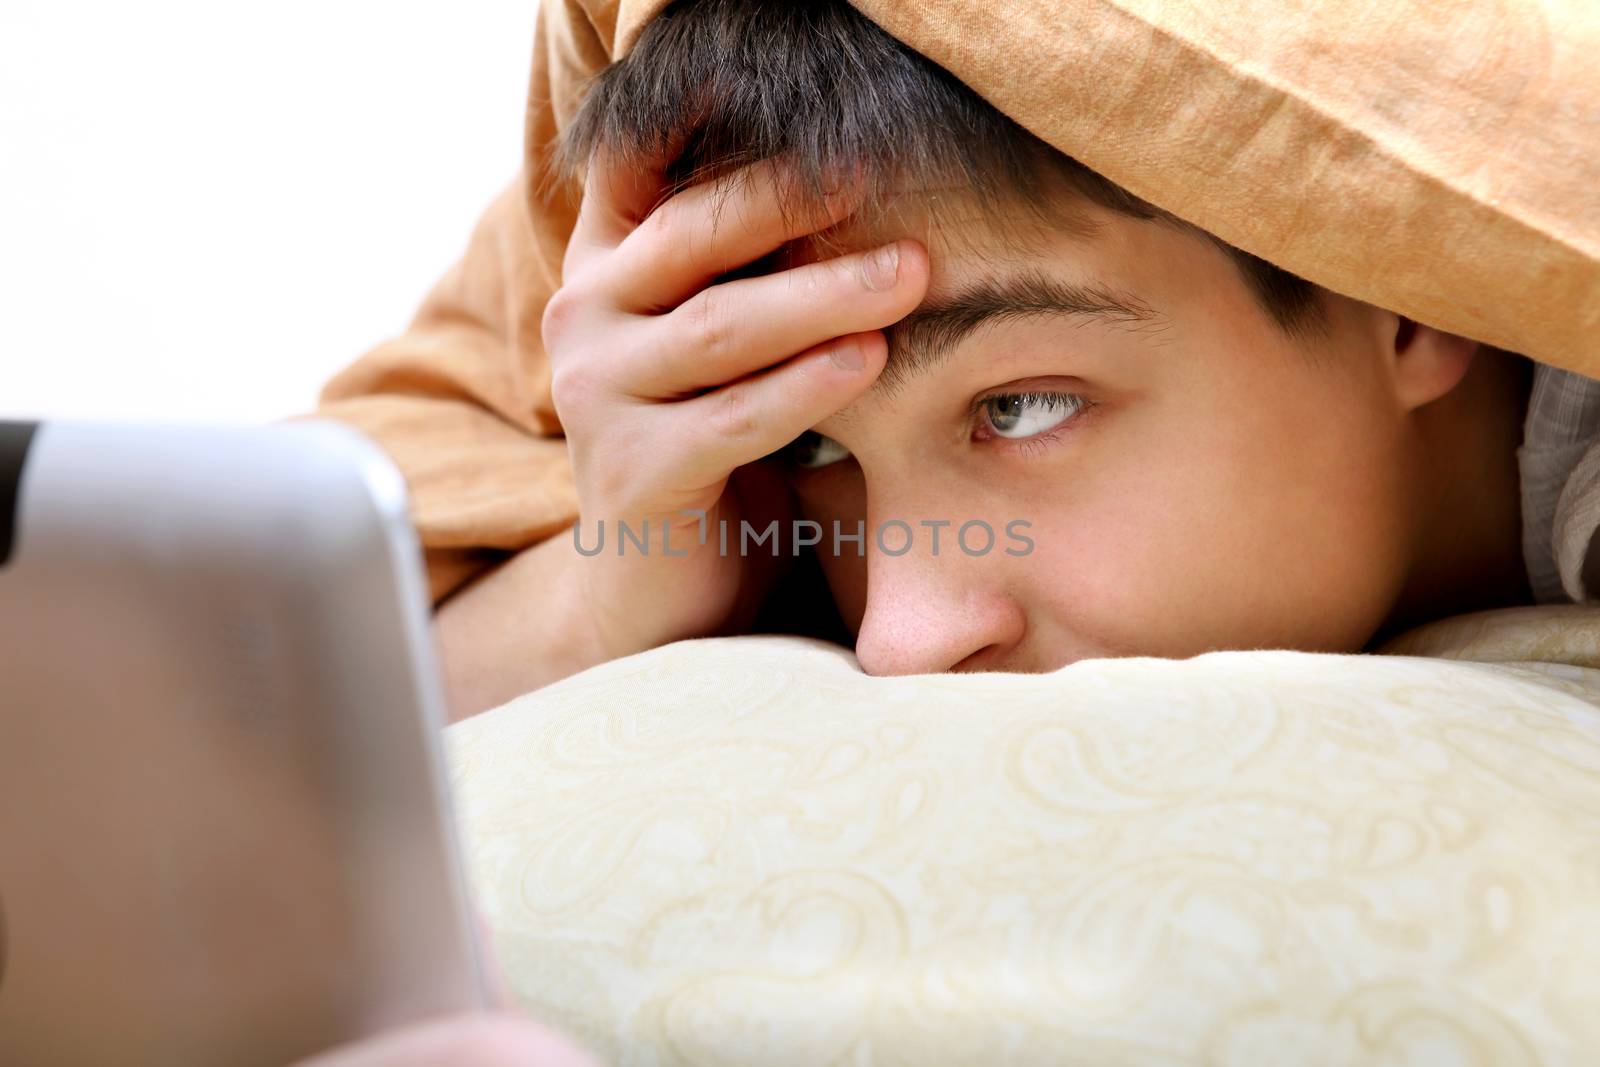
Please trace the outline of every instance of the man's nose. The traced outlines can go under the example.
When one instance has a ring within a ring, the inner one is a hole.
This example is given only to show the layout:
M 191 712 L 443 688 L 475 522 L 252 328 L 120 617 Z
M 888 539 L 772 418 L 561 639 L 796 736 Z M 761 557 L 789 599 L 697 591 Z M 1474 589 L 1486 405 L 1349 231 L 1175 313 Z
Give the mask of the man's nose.
M 869 551 L 866 604 L 856 643 L 856 657 L 866 674 L 881 676 L 1006 668 L 1027 629 L 1023 607 L 991 576 L 985 581 L 986 560 L 957 553 L 933 557 L 927 545 L 919 545 L 900 557 L 877 551 Z

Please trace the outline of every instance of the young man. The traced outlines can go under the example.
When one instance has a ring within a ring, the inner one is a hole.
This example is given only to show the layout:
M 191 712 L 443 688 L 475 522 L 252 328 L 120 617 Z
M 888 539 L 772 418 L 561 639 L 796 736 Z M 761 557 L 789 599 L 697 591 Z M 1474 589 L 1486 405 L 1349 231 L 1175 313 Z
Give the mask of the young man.
M 1309 285 L 1150 207 L 1038 141 L 840 0 L 679 0 L 646 29 L 629 56 L 600 77 L 563 139 L 561 163 L 586 174 L 581 210 L 566 244 L 559 288 L 539 319 L 553 410 L 569 448 L 578 530 L 563 522 L 443 603 L 437 621 L 455 713 L 470 714 L 595 663 L 682 638 L 748 630 L 760 614 L 781 628 L 794 586 L 773 597 L 797 540 L 809 541 L 864 671 L 1050 670 L 1090 655 L 1186 656 L 1220 648 L 1279 647 L 1351 653 L 1434 617 L 1533 601 L 1524 557 L 1518 455 L 1533 368 L 1526 360 Z M 373 387 L 370 375 L 330 386 L 330 401 Z M 776 519 L 781 542 L 754 541 Z

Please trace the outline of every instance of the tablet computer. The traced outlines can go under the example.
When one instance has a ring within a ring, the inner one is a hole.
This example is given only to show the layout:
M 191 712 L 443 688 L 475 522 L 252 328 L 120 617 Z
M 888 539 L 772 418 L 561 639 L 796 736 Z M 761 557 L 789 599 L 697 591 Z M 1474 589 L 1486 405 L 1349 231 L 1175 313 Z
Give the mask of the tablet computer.
M 0 1063 L 22 1065 L 276 1065 L 401 1022 L 484 1005 L 487 990 L 453 832 L 441 752 L 442 704 L 432 653 L 424 579 L 400 475 L 378 449 L 348 427 L 312 420 L 257 428 L 69 422 L 0 423 Z

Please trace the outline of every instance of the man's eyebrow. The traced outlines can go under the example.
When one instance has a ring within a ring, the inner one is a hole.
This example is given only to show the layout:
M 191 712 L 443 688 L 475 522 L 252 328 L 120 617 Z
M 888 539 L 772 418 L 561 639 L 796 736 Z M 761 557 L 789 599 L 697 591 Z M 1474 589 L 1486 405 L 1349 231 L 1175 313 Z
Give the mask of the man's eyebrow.
M 984 325 L 997 321 L 1043 316 L 1072 318 L 1082 323 L 1097 322 L 1133 330 L 1157 332 L 1170 326 L 1166 318 L 1133 295 L 1098 284 L 1069 284 L 1035 270 L 1009 276 L 986 278 L 967 285 L 949 297 L 927 302 L 885 330 L 889 345 L 887 365 L 874 386 L 892 389 L 911 377 L 930 370 L 945 361 L 960 342 Z

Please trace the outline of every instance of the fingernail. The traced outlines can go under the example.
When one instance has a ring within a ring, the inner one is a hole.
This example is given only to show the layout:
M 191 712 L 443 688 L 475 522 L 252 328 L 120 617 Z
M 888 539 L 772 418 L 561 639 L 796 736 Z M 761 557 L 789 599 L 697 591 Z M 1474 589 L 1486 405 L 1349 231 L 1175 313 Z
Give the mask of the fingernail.
M 865 284 L 871 291 L 885 291 L 894 287 L 898 277 L 899 253 L 898 242 L 880 248 L 866 257 L 864 265 Z
M 864 354 L 858 340 L 854 338 L 848 338 L 840 341 L 834 345 L 830 352 L 830 357 L 835 366 L 840 370 L 853 372 L 858 371 L 864 366 Z

